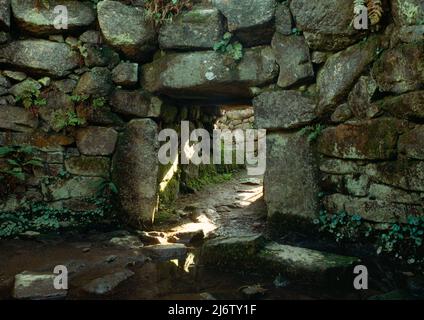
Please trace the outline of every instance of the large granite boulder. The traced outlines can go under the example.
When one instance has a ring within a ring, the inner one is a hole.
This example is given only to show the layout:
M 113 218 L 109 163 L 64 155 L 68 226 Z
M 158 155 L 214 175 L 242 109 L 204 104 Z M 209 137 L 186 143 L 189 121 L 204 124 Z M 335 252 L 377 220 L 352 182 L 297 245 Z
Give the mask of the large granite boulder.
M 147 90 L 154 93 L 159 93 L 179 98 L 203 98 L 207 99 L 218 98 L 239 97 L 243 98 L 252 97 L 251 87 L 263 86 L 272 82 L 277 77 L 278 69 L 272 49 L 268 47 L 257 47 L 246 51 L 242 60 L 238 63 L 231 61 L 224 55 L 213 51 L 168 54 L 144 66 L 142 74 L 142 86 Z
M 291 86 L 300 82 L 311 78 L 314 76 L 314 72 L 308 47 L 303 36 L 292 35 L 290 36 L 286 36 L 276 32 L 272 41 L 272 47 L 274 50 L 277 62 L 280 68 L 280 72 L 277 84 L 281 87 L 284 88 Z
M 342 124 L 338 126 L 325 129 L 319 138 L 318 143 L 318 150 L 323 154 L 329 156 L 346 159 L 365 159 L 374 160 L 391 159 L 395 157 L 397 152 L 397 140 L 401 129 L 402 123 L 394 118 L 381 118 L 373 120 L 368 120 Z
M 318 170 L 312 149 L 306 138 L 298 133 L 284 133 L 274 132 L 267 135 L 267 167 L 264 179 L 264 196 L 268 211 L 268 216 L 273 225 L 277 228 L 283 227 L 285 223 L 297 220 L 311 220 L 315 215 L 318 209 L 318 197 L 319 189 L 317 183 L 317 176 Z
M 83 155 L 94 156 L 107 156 L 111 155 L 114 151 L 118 136 L 118 134 L 113 128 L 101 127 L 87 127 L 78 129 L 76 133 L 76 143 L 79 150 Z
M 88 26 L 94 22 L 96 17 L 91 5 L 87 2 L 83 2 L 67 0 L 48 0 L 49 7 L 42 5 L 36 8 L 34 1 L 22 0 L 12 0 L 11 2 L 14 19 L 19 27 L 20 28 L 26 31 L 37 35 L 44 34 L 51 34 L 72 31 Z M 67 29 L 55 29 L 55 20 L 58 15 L 53 8 L 59 5 L 66 6 L 68 15 Z
M 208 49 L 212 49 L 217 42 L 220 41 L 224 32 L 223 19 L 219 11 L 215 8 L 204 7 L 198 6 L 200 7 L 195 7 L 191 10 L 178 16 L 161 27 L 159 34 L 159 44 L 162 49 L 181 49 L 185 50 Z
M 313 121 L 316 117 L 314 112 L 316 105 L 313 98 L 306 96 L 299 92 L 293 90 L 289 91 L 281 90 L 275 91 L 265 92 L 256 97 L 253 101 L 253 104 L 255 108 L 255 122 L 258 128 L 271 129 L 289 129 L 298 128 L 306 125 Z
M 155 215 L 158 207 L 158 185 L 159 165 L 158 156 L 159 144 L 157 136 L 158 134 L 158 126 L 152 119 L 137 119 L 129 122 L 122 136 L 120 137 L 113 163 L 113 179 L 119 190 L 119 197 L 123 211 L 125 212 L 128 218 L 128 223 L 135 227 L 139 227 L 145 224 L 151 224 L 154 220 Z
M 318 74 L 317 80 L 317 84 L 319 91 L 320 100 L 319 105 L 319 112 L 322 113 L 335 109 L 333 108 L 344 99 L 354 84 L 366 67 L 373 61 L 376 56 L 380 41 L 378 37 L 372 37 L 364 43 L 360 43 L 350 47 L 329 57 L 324 66 Z
M 276 5 L 276 0 L 247 0 L 243 1 L 235 0 L 212 0 L 212 4 L 221 11 L 227 20 L 228 24 L 228 28 L 230 32 L 235 34 L 246 46 L 250 46 L 264 44 L 268 44 L 270 41 L 274 32 L 274 25 Z
M 398 94 L 415 90 L 423 89 L 424 77 L 424 42 L 418 43 L 404 44 L 392 49 L 385 51 L 374 65 L 373 68 L 372 73 L 378 84 L 380 91 L 387 92 L 392 92 Z
M 354 29 L 351 24 L 353 17 L 353 1 L 349 0 L 330 0 L 322 1 L 300 0 L 294 0 L 290 2 L 290 8 L 298 30 L 302 30 L 310 48 L 314 50 L 331 51 L 335 51 L 343 49 L 356 42 L 359 36 L 358 31 Z
M 124 53 L 127 58 L 139 61 L 144 61 L 151 56 L 156 47 L 157 37 L 152 21 L 149 21 L 144 9 L 124 4 L 117 1 L 110 1 L 106 0 L 99 2 L 97 6 L 98 14 L 98 20 L 101 32 L 106 42 L 116 49 Z
M 4 63 L 10 65 L 21 68 L 25 68 L 28 72 L 32 72 L 37 74 L 48 75 L 56 77 L 62 77 L 67 75 L 79 65 L 80 57 L 78 53 L 74 51 L 67 44 L 38 39 L 36 40 L 21 40 L 12 42 L 0 48 L 0 63 Z

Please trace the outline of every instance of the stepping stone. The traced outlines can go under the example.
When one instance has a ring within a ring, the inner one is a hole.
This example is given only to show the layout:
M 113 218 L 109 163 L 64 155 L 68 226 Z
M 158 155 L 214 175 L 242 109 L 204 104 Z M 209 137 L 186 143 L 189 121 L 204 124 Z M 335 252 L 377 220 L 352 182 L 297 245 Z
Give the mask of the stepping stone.
M 110 274 L 104 276 L 93 280 L 83 287 L 83 290 L 91 294 L 99 295 L 103 295 L 107 294 L 111 292 L 119 285 L 134 275 L 134 272 L 127 269 L 123 269 L 125 270 L 120 271 Z
M 355 257 L 345 256 L 287 245 L 283 245 L 273 242 L 267 244 L 258 256 L 258 265 L 262 265 L 268 270 L 275 273 L 276 275 L 280 274 L 292 279 L 305 280 L 311 281 L 316 283 L 325 282 L 329 280 L 338 280 L 342 278 L 346 275 L 353 281 L 353 267 L 361 262 Z
M 182 259 L 187 255 L 188 249 L 184 244 L 166 244 L 162 245 L 155 245 L 147 246 L 143 248 L 144 253 L 152 258 L 164 261 L 176 259 Z
M 136 236 L 125 236 L 123 237 L 115 237 L 109 240 L 109 244 L 118 247 L 129 250 L 138 249 L 142 248 L 144 246 L 140 239 Z
M 245 179 L 241 179 L 240 182 L 241 184 L 248 185 L 256 186 L 257 185 L 262 185 L 262 180 L 258 178 L 243 178 Z
M 31 272 L 25 271 L 21 273 L 16 275 L 15 278 L 13 293 L 13 298 L 17 299 L 40 300 L 60 299 L 64 299 L 67 294 L 67 290 L 59 290 L 54 287 L 54 279 L 57 276 L 51 273 L 47 273 Z

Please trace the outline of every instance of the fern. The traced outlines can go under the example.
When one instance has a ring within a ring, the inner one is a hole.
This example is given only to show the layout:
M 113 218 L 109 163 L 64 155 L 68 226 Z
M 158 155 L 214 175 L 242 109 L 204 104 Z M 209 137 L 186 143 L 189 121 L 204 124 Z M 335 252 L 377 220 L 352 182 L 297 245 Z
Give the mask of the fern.
M 381 0 L 367 0 L 367 6 L 369 19 L 371 23 L 371 25 L 375 25 L 379 23 L 383 15 L 383 6 Z

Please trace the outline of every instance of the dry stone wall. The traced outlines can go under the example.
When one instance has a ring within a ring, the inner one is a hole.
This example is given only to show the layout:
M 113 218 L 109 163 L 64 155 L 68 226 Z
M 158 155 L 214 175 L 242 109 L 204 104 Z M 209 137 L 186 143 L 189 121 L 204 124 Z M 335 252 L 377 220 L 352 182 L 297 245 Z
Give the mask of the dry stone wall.
M 381 21 L 365 30 L 355 30 L 351 22 L 354 16 L 353 0 L 332 0 L 248 1 L 228 0 L 197 1 L 192 9 L 158 26 L 151 22 L 142 1 L 67 1 L 51 0 L 51 6 L 35 8 L 29 0 L 0 0 L 0 146 L 31 145 L 37 147 L 44 166 L 31 169 L 26 180 L 1 202 L 0 211 L 14 211 L 22 204 L 22 199 L 43 201 L 61 206 L 75 204 L 77 200 L 93 195 L 94 185 L 112 176 L 119 188 L 122 208 L 134 226 L 149 220 L 156 210 L 160 181 L 167 171 L 152 160 L 157 148 L 155 137 L 162 127 L 178 128 L 179 120 L 190 120 L 193 127 L 210 127 L 216 115 L 203 106 L 219 106 L 228 101 L 254 105 L 256 127 L 268 130 L 267 171 L 265 175 L 265 195 L 269 217 L 280 226 L 290 219 L 311 221 L 322 207 L 331 212 L 345 211 L 382 226 L 387 222 L 404 221 L 409 214 L 422 215 L 424 187 L 424 128 L 424 44 L 423 40 L 424 4 L 422 0 L 382 0 L 383 15 Z M 56 30 L 51 16 L 54 4 L 69 5 L 69 30 Z M 232 34 L 230 43 L 242 45 L 242 58 L 234 58 L 227 46 L 223 52 L 214 49 L 228 31 Z M 44 177 L 55 177 L 46 185 Z M 0 162 L 4 170 L 9 168 L 7 163 Z

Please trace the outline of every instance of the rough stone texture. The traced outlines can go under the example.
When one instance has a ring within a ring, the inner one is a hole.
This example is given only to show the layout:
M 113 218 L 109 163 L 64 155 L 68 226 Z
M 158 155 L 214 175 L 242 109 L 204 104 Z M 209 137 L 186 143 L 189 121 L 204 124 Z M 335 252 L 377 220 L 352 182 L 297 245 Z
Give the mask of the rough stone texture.
M 381 184 L 374 183 L 370 185 L 369 191 L 369 195 L 370 199 L 383 200 L 381 201 L 388 202 L 411 204 L 422 205 L 424 198 L 424 194 L 420 193 L 415 193 L 396 188 Z
M 288 35 L 292 34 L 293 21 L 292 18 L 290 10 L 287 4 L 286 3 L 282 3 L 277 5 L 275 16 L 275 23 L 276 31 L 284 35 Z
M 38 113 L 41 119 L 47 122 L 54 131 L 59 131 L 64 129 L 58 125 L 55 120 L 55 114 L 63 112 L 74 112 L 74 105 L 72 101 L 70 96 L 64 93 L 59 91 L 54 90 L 46 93 L 45 97 L 46 101 L 46 105 L 41 108 L 39 108 Z
M 44 34 L 50 34 L 59 33 L 77 30 L 81 28 L 86 27 L 93 23 L 95 19 L 95 13 L 89 3 L 86 3 L 77 1 L 49 0 L 49 9 L 41 5 L 39 9 L 35 7 L 34 2 L 26 0 L 11 0 L 13 14 L 16 22 L 19 28 L 37 35 Z M 67 29 L 55 29 L 55 20 L 58 15 L 53 9 L 58 5 L 65 5 L 68 11 L 68 22 Z
M 33 131 L 38 125 L 38 119 L 31 112 L 20 107 L 8 106 L 0 106 L 0 128 L 9 130 L 25 132 L 26 131 Z
M 70 73 L 70 71 L 78 66 L 79 60 L 79 55 L 76 51 L 72 51 L 70 47 L 67 44 L 38 39 L 36 40 L 22 40 L 12 42 L 0 48 L 0 62 L 8 64 L 31 71 L 31 72 L 58 77 L 64 76 Z
M 96 67 L 94 66 L 103 67 L 112 67 L 118 64 L 120 60 L 119 58 L 119 54 L 107 46 L 103 45 L 89 44 L 85 44 L 83 47 L 86 53 L 84 59 L 86 66 L 91 67 Z
M 226 56 L 213 51 L 185 53 L 181 54 L 168 54 L 150 64 L 144 66 L 143 71 L 142 86 L 151 92 L 166 94 L 174 97 L 187 98 L 207 98 L 222 97 L 226 98 L 233 97 L 252 97 L 251 87 L 266 85 L 274 80 L 278 72 L 278 67 L 275 62 L 275 57 L 270 47 L 257 47 L 246 51 L 242 60 L 236 64 L 232 61 L 227 62 Z M 231 82 L 231 86 L 227 85 Z
M 122 62 L 114 68 L 112 72 L 112 79 L 115 84 L 123 86 L 135 86 L 138 82 L 138 64 L 136 63 Z
M 348 98 L 349 106 L 356 118 L 360 119 L 371 118 L 375 116 L 379 112 L 379 108 L 375 104 L 371 104 L 372 97 L 373 97 L 377 89 L 377 85 L 375 81 L 370 77 L 365 76 L 361 76 L 351 92 Z
M 265 266 L 268 270 L 272 270 L 276 274 L 280 274 L 292 279 L 307 280 L 317 283 L 324 283 L 328 281 L 340 281 L 347 272 L 352 272 L 352 268 L 361 262 L 357 257 L 344 256 L 308 249 L 270 242 L 259 254 L 259 259 Z
M 186 256 L 188 252 L 188 248 L 184 244 L 180 244 L 176 243 L 177 244 L 160 244 L 148 246 L 144 247 L 143 251 L 149 256 L 155 259 L 164 261 L 168 261 L 174 259 L 182 259 Z
M 159 33 L 159 44 L 162 49 L 179 49 L 181 50 L 212 49 L 217 42 L 221 40 L 224 30 L 222 15 L 220 13 L 216 8 L 202 7 L 194 7 L 191 11 L 181 14 L 176 18 L 162 26 Z
M 9 30 L 10 26 L 10 17 L 11 13 L 10 6 L 10 0 L 0 0 L 0 29 L 3 30 Z
M 395 119 L 391 118 L 381 118 L 381 119 L 362 121 L 346 124 L 342 124 L 336 127 L 328 128 L 324 130 L 318 141 L 318 150 L 323 154 L 330 156 L 347 159 L 367 159 L 371 160 L 384 159 L 390 159 L 396 157 L 397 145 L 397 140 L 399 132 L 399 127 L 400 123 Z
M 43 151 L 59 151 L 63 149 L 63 146 L 68 146 L 75 142 L 72 137 L 63 135 L 55 134 L 48 134 L 37 131 L 34 132 L 24 133 L 19 132 L 15 133 L 0 133 L 0 144 L 8 146 L 19 145 L 27 146 L 30 145 L 39 148 Z
M 133 90 L 135 91 L 116 89 L 112 94 L 110 98 L 110 103 L 114 112 L 126 115 L 134 116 L 139 117 L 159 117 L 161 113 L 162 102 L 158 97 L 153 97 L 147 93 L 140 90 Z
M 366 170 L 367 174 L 371 177 L 373 181 L 383 184 L 407 190 L 424 192 L 424 162 L 407 160 L 399 160 L 392 162 L 386 162 L 375 164 L 369 164 Z
M 111 155 L 114 151 L 118 135 L 118 134 L 113 128 L 99 127 L 88 127 L 79 129 L 76 134 L 76 141 L 78 149 L 83 155 L 92 156 L 106 156 Z
M 28 78 L 23 81 L 16 84 L 10 88 L 9 93 L 13 94 L 16 97 L 22 97 L 29 93 L 33 91 L 40 90 L 42 87 L 40 83 L 30 78 Z
M 353 17 L 353 1 L 347 0 L 333 0 L 321 1 L 299 0 L 294 0 L 290 4 L 290 8 L 298 30 L 303 30 L 307 42 L 310 48 L 314 50 L 335 51 L 343 49 L 355 42 L 358 38 L 358 32 L 350 25 Z
M 325 158 L 327 159 L 322 159 L 320 163 L 320 171 L 331 174 L 341 175 L 344 174 L 351 174 L 358 173 L 362 172 L 362 167 L 360 166 L 360 162 L 356 161 L 348 161 L 339 159 Z
M 400 137 L 399 142 L 399 152 L 405 154 L 408 158 L 413 159 L 417 159 L 424 160 L 424 126 L 421 125 L 410 131 L 406 133 Z
M 274 50 L 277 62 L 280 68 L 280 72 L 277 84 L 281 87 L 285 88 L 310 78 L 314 76 L 314 73 L 308 48 L 303 37 L 295 35 L 287 36 L 277 33 L 275 33 L 272 42 L 272 47 Z
M 106 68 L 102 67 L 95 67 L 88 72 L 84 73 L 81 77 L 74 91 L 75 94 L 83 96 L 85 95 L 95 97 L 103 97 L 108 96 L 112 89 L 113 88 L 111 72 Z
M 286 91 L 280 90 L 278 91 L 266 92 L 260 95 L 253 100 L 253 104 L 255 108 L 255 122 L 258 128 L 271 129 L 279 129 L 277 128 L 287 129 L 298 128 L 306 125 L 316 118 L 314 111 L 316 106 L 313 100 L 309 97 L 303 95 L 297 91 Z
M 287 217 L 297 217 L 305 219 L 309 219 L 315 216 L 318 206 L 318 201 L 317 170 L 315 160 L 310 146 L 305 137 L 303 137 L 298 133 L 269 133 L 267 136 L 267 169 L 264 179 L 264 195 L 268 210 L 268 214 L 269 218 L 278 220 Z
M 380 90 L 384 92 L 391 92 L 399 94 L 410 91 L 423 89 L 424 77 L 424 42 L 414 44 L 404 44 L 392 49 L 385 51 L 374 65 L 372 72 L 373 76 L 376 80 Z
M 419 118 L 420 119 L 424 119 L 424 91 L 418 91 L 397 96 L 391 97 L 386 98 L 375 103 L 380 108 L 399 118 L 411 120 Z
M 158 200 L 158 183 L 159 165 L 157 155 L 159 149 L 159 145 L 157 137 L 158 131 L 156 123 L 149 119 L 136 120 L 129 122 L 122 137 L 120 138 L 114 160 L 113 179 L 119 190 L 120 199 L 122 208 L 127 215 L 130 224 L 138 227 L 144 223 L 152 223 L 157 210 Z
M 96 176 L 103 177 L 107 178 L 109 176 L 110 166 L 110 159 L 105 157 L 91 157 L 81 156 L 79 157 L 72 157 L 65 160 L 65 167 L 67 171 L 72 174 L 83 176 Z
M 142 61 L 148 58 L 152 53 L 156 46 L 156 33 L 154 29 L 153 24 L 149 22 L 143 9 L 126 5 L 116 1 L 102 1 L 97 4 L 99 26 L 104 38 L 111 46 L 125 54 L 129 58 L 138 61 Z
M 67 180 L 58 180 L 51 184 L 43 184 L 43 193 L 46 200 L 53 201 L 57 200 L 74 198 L 83 197 L 94 197 L 99 190 L 100 186 L 104 179 L 99 177 L 89 177 L 77 176 Z
M 103 276 L 104 277 L 97 278 L 91 281 L 83 287 L 83 290 L 91 294 L 100 295 L 104 295 L 110 293 L 117 287 L 122 283 L 134 275 L 135 273 L 127 269 L 123 269 L 125 270 L 118 271 L 114 273 Z
M 393 203 L 391 202 L 386 202 L 379 200 L 371 200 L 367 198 L 357 198 L 340 194 L 333 194 L 324 198 L 324 204 L 329 212 L 339 212 L 344 211 L 350 215 L 358 214 L 364 219 L 368 221 L 383 223 L 393 223 L 399 221 L 406 222 L 407 215 L 421 213 L 422 208 L 418 206 Z
M 424 3 L 420 0 L 409 0 L 405 1 L 399 0 L 395 0 L 391 2 L 392 14 L 396 24 L 401 25 L 417 25 L 422 24 L 424 17 Z
M 320 98 L 319 107 L 319 112 L 322 113 L 332 109 L 346 96 L 353 85 L 368 64 L 372 62 L 376 54 L 376 51 L 379 45 L 379 38 L 373 37 L 364 43 L 357 44 L 328 58 L 324 66 L 318 74 L 317 80 L 317 84 L 319 91 Z
M 337 107 L 331 116 L 331 121 L 335 123 L 341 123 L 346 121 L 350 119 L 353 115 L 352 111 L 347 103 L 344 103 Z
M 212 4 L 222 12 L 228 22 L 228 27 L 229 31 L 236 34 L 237 36 L 245 45 L 250 46 L 269 43 L 270 40 L 274 31 L 273 21 L 274 23 L 276 3 L 275 0 L 248 0 L 244 1 L 234 0 L 212 0 Z
M 56 275 L 48 273 L 39 273 L 25 271 L 15 276 L 15 280 L 13 292 L 13 298 L 18 299 L 37 300 L 64 299 L 67 294 L 67 290 L 58 290 L 54 288 L 54 280 Z

